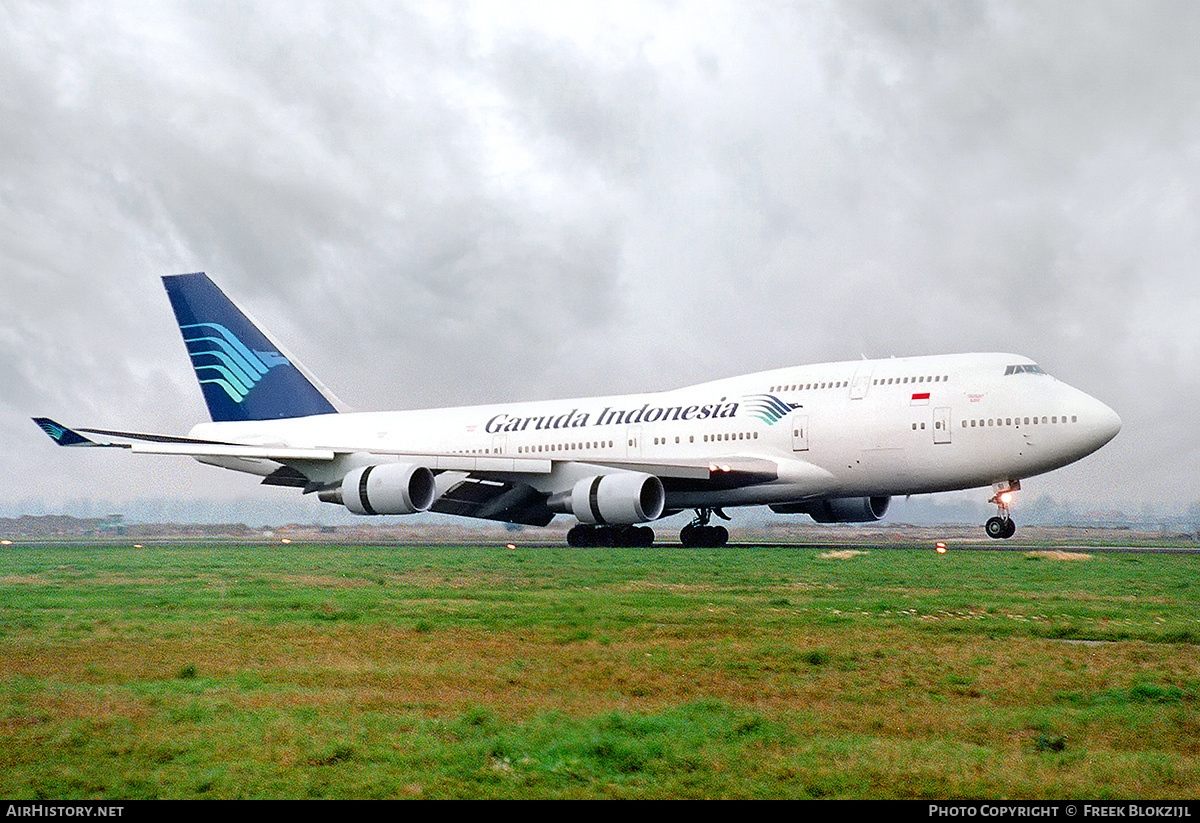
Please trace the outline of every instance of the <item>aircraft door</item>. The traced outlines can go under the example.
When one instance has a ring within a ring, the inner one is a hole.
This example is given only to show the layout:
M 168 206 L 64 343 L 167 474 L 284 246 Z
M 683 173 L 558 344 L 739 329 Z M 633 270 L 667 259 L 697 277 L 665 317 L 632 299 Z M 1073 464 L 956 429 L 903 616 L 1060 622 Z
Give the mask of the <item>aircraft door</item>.
M 809 449 L 808 432 L 808 415 L 802 414 L 794 414 L 789 418 L 792 434 L 792 447 L 793 451 L 806 451 Z
M 950 407 L 939 407 L 934 409 L 933 414 L 933 442 L 936 444 L 945 444 L 951 442 L 950 418 Z
M 627 429 L 626 441 L 627 439 L 627 457 L 642 457 L 641 426 L 629 426 Z
M 868 363 L 864 363 L 859 369 L 853 377 L 850 389 L 850 399 L 864 399 L 868 389 L 871 384 L 872 364 Z

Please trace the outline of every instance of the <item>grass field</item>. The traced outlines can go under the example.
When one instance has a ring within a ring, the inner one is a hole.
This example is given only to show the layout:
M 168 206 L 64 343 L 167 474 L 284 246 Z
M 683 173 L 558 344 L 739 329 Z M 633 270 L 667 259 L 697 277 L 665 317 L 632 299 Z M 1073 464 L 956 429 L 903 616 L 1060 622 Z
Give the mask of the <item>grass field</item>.
M 1168 798 L 1200 796 L 1200 557 L 1098 553 L 1085 559 L 1027 553 L 877 549 L 825 558 L 821 548 L 607 549 L 207 544 L 192 546 L 11 545 L 0 556 L 0 794 L 6 798 L 269 797 L 631 797 Z

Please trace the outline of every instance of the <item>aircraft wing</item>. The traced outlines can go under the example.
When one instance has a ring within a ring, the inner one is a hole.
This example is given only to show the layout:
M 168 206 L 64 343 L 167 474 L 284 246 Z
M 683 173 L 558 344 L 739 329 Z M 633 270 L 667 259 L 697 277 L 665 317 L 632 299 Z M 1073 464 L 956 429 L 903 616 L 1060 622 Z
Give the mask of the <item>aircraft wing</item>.
M 513 475 L 550 473 L 555 462 L 573 462 L 620 470 L 654 474 L 671 487 L 725 488 L 769 482 L 778 478 L 778 466 L 774 461 L 748 456 L 727 456 L 718 461 L 694 460 L 657 461 L 638 459 L 607 459 L 571 460 L 409 452 L 347 447 L 331 448 L 241 444 L 168 435 L 90 428 L 72 429 L 49 418 L 32 419 L 58 446 L 120 448 L 134 453 L 210 457 L 227 457 L 274 460 L 279 462 L 298 461 L 330 462 L 340 454 L 361 453 L 384 455 L 402 460 L 406 458 L 435 472 L 465 472 L 477 479 L 502 482 Z M 85 434 L 122 438 L 131 442 L 96 441 Z
M 776 461 L 746 456 L 727 456 L 718 461 L 694 460 L 657 461 L 638 459 L 586 459 L 529 458 L 413 452 L 346 447 L 330 448 L 243 444 L 166 435 L 81 427 L 74 430 L 49 418 L 32 419 L 58 445 L 66 447 L 93 447 L 126 449 L 134 453 L 191 456 L 255 458 L 279 461 L 305 460 L 323 462 L 333 461 L 339 454 L 364 453 L 410 460 L 435 472 L 465 472 L 482 479 L 497 480 L 516 474 L 549 474 L 555 462 L 571 462 L 656 475 L 665 482 L 692 483 L 711 488 L 715 484 L 723 488 L 769 482 L 779 477 Z M 133 442 L 96 441 L 85 434 L 122 438 Z
M 348 447 L 316 448 L 242 444 L 166 435 L 91 428 L 71 429 L 49 418 L 34 418 L 34 422 L 61 447 L 121 448 L 134 453 L 188 456 L 200 459 L 236 458 L 249 461 L 268 460 L 283 464 L 277 469 L 263 471 L 263 484 L 304 488 L 305 492 L 319 490 L 324 484 L 311 481 L 303 469 L 305 463 L 328 463 L 345 454 L 373 454 L 425 466 L 438 476 L 438 494 L 431 511 L 468 517 L 543 526 L 555 516 L 546 506 L 546 493 L 523 481 L 522 477 L 551 474 L 556 463 L 575 463 L 605 469 L 657 475 L 668 492 L 720 490 L 775 481 L 780 473 L 776 461 L 750 456 L 725 456 L 717 462 L 703 460 L 587 459 L 530 458 L 478 455 L 423 453 Z M 128 442 L 92 439 L 88 435 L 119 438 Z

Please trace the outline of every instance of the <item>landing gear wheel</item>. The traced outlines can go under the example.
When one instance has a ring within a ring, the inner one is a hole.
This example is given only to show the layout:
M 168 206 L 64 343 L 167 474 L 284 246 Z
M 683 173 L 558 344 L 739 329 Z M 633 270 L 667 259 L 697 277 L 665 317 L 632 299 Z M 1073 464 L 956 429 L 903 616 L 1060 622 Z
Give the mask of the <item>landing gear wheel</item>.
M 572 547 L 636 547 L 647 548 L 653 545 L 655 535 L 652 528 L 629 525 L 605 526 L 580 523 L 571 528 L 567 535 L 567 544 Z
M 699 527 L 689 523 L 683 527 L 680 533 L 680 542 L 686 548 L 698 547 L 699 543 L 699 539 L 697 535 L 697 531 Z
M 1005 530 L 1005 521 L 1001 518 L 997 516 L 987 519 L 985 526 L 985 530 L 989 537 L 996 539 L 1002 538 Z
M 577 524 L 568 531 L 567 536 L 567 542 L 570 547 L 591 547 L 596 545 L 596 540 L 595 527 L 587 524 Z
M 686 548 L 694 548 L 699 547 L 714 548 L 726 545 L 729 535 L 728 530 L 722 526 L 708 526 L 711 510 L 705 509 L 697 509 L 697 517 L 694 521 L 683 527 L 680 533 L 681 544 Z
M 1010 518 L 1002 518 L 997 516 L 991 518 L 986 522 L 985 527 L 988 536 L 994 539 L 1006 539 L 1010 538 L 1015 534 L 1016 528 L 1015 522 Z

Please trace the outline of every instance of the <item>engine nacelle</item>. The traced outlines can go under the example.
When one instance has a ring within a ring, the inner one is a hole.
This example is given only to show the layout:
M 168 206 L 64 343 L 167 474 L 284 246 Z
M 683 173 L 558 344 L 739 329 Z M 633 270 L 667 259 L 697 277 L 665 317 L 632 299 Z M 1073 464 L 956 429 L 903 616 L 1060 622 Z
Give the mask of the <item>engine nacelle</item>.
M 631 524 L 651 521 L 661 517 L 665 504 L 665 492 L 661 479 L 651 474 L 623 472 L 581 479 L 569 491 L 557 494 L 549 498 L 548 505 L 553 511 L 573 514 L 580 522 L 588 524 Z
M 821 523 L 842 523 L 873 522 L 883 518 L 891 501 L 889 495 L 857 498 L 830 498 L 787 504 L 776 504 L 769 506 L 774 512 L 782 514 L 808 514 L 815 521 Z
M 363 515 L 410 514 L 428 510 L 432 506 L 436 494 L 433 474 L 427 467 L 400 463 L 390 463 L 357 468 L 351 471 L 343 478 L 340 488 L 334 490 L 333 494 L 322 493 L 321 499 L 330 502 L 340 502 L 353 513 Z

